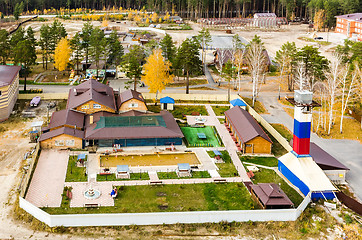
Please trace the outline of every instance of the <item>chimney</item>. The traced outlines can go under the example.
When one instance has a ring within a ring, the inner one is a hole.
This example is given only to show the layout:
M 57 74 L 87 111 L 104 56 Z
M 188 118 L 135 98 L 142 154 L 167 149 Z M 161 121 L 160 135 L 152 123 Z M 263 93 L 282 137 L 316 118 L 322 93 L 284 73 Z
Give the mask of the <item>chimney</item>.
M 313 93 L 309 91 L 301 90 L 296 90 L 294 96 L 295 105 L 294 114 L 293 142 L 293 151 L 298 155 L 309 155 L 310 151 L 310 137 L 311 129 L 312 111 L 311 113 L 312 107 L 312 101 Z
M 90 116 L 90 125 L 93 124 L 93 116 Z

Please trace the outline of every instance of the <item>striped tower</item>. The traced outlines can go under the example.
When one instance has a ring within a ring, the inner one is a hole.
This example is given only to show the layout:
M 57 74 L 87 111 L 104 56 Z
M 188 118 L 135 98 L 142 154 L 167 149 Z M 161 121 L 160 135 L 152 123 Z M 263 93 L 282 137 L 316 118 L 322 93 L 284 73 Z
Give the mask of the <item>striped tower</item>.
M 296 155 L 309 155 L 310 151 L 310 142 L 311 126 L 312 114 L 311 109 L 312 109 L 311 105 L 312 101 L 312 92 L 306 91 L 295 91 L 295 95 L 294 99 L 295 101 L 294 116 L 293 140 L 293 150 Z

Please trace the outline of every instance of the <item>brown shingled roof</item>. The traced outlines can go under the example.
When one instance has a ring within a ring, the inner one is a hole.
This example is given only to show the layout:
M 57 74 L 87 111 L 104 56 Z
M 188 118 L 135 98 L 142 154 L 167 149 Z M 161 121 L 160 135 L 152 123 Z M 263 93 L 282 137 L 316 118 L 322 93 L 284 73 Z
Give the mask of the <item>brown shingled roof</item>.
M 64 127 L 51 131 L 47 132 L 42 134 L 39 139 L 39 142 L 51 138 L 64 134 L 76 137 L 82 139 L 84 135 L 84 131 L 83 131 L 76 129 L 65 127 Z
M 108 107 L 116 111 L 116 105 L 115 100 L 114 93 L 112 88 L 97 81 L 93 79 L 91 79 L 69 90 L 69 95 L 67 104 L 67 108 L 73 109 L 91 100 L 92 100 L 100 104 Z
M 0 87 L 10 85 L 13 81 L 20 70 L 22 68 L 19 66 L 1 65 L 0 66 Z
M 289 198 L 286 195 L 280 188 L 277 184 L 273 183 L 260 183 L 256 185 L 250 185 L 250 187 L 265 207 L 280 206 L 293 206 L 293 204 Z
M 143 102 L 145 102 L 144 98 L 143 98 L 142 94 L 134 90 L 130 89 L 130 90 L 125 91 L 119 94 L 118 103 L 118 108 L 125 102 L 131 99 L 135 99 L 139 100 Z
M 225 110 L 225 115 L 232 125 L 240 139 L 243 143 L 245 143 L 259 136 L 272 143 L 271 139 L 268 136 L 260 126 L 256 120 L 247 111 L 243 109 L 238 106 L 236 106 L 226 111 Z
M 150 113 L 140 113 L 141 116 L 162 116 L 165 122 L 166 127 L 160 126 L 139 126 L 115 127 L 111 127 L 97 128 L 96 122 L 88 127 L 87 127 L 85 135 L 85 139 L 126 139 L 149 138 L 179 138 L 184 137 L 181 130 L 172 115 L 172 114 L 167 111 L 162 111 L 158 114 Z M 115 114 L 112 116 L 120 116 Z M 99 121 L 100 116 L 97 120 Z
M 53 113 L 49 124 L 47 128 L 49 129 L 61 126 L 67 125 L 74 126 L 79 128 L 83 128 L 84 126 L 84 114 L 79 112 L 76 112 L 70 109 L 67 109 L 63 110 L 57 111 Z

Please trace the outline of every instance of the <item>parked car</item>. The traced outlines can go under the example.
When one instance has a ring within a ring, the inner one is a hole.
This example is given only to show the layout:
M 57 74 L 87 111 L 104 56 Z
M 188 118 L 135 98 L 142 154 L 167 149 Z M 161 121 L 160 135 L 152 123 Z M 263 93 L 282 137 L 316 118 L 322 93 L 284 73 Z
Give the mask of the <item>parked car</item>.
M 39 104 L 41 100 L 41 97 L 37 96 L 35 97 L 31 100 L 30 105 L 32 107 L 37 107 Z
M 314 40 L 322 40 L 324 38 L 322 37 L 315 37 Z

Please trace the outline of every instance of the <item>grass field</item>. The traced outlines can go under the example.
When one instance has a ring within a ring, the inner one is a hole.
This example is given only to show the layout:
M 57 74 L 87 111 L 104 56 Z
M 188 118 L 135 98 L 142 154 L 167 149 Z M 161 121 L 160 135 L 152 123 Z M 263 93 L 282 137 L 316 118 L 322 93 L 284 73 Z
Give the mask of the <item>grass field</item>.
M 291 131 L 288 131 L 290 130 L 283 125 L 284 124 L 271 123 L 271 124 L 275 130 L 279 132 L 282 136 L 288 140 L 288 143 L 293 137 L 293 135 Z
M 280 184 L 281 189 L 283 190 L 288 197 L 294 204 L 295 207 L 299 206 L 299 204 L 303 201 L 303 197 L 295 190 L 286 183 L 275 171 L 268 169 L 260 168 L 260 170 L 259 171 L 254 173 L 255 174 L 253 182 L 256 183 L 273 183 Z
M 193 113 L 197 113 L 203 115 L 208 115 L 207 111 L 205 107 L 206 106 L 180 105 L 175 105 L 174 108 L 174 110 L 170 111 L 173 115 L 175 118 L 184 119 L 184 115 L 192 115 Z M 161 106 L 158 104 L 157 106 L 153 105 L 147 105 L 148 110 L 153 112 L 158 113 L 161 111 Z
M 255 106 L 253 107 L 256 112 L 260 114 L 264 114 L 268 113 L 266 109 L 262 103 L 258 101 L 255 101 Z M 243 97 L 242 99 L 250 106 L 252 107 L 252 99 L 250 98 Z
M 228 152 L 224 150 L 219 152 L 222 154 L 222 158 L 224 161 L 224 163 L 216 163 L 216 165 L 219 169 L 219 171 L 218 171 L 221 177 L 233 177 L 238 176 L 238 173 L 236 168 L 235 167 L 235 166 L 231 160 L 231 158 Z M 212 151 L 207 151 L 207 152 L 211 158 L 214 158 L 215 156 L 214 152 Z
M 224 112 L 230 109 L 230 107 L 228 106 L 212 106 L 212 108 L 214 112 L 216 115 L 217 116 L 224 116 Z
M 87 182 L 86 168 L 84 167 L 77 167 L 77 156 L 69 156 L 67 171 L 65 182 Z
M 144 172 L 140 173 L 130 173 L 130 179 L 116 178 L 116 176 L 115 174 L 107 175 L 101 175 L 97 174 L 97 181 L 117 181 L 134 180 L 148 180 L 150 179 L 148 174 L 147 172 Z
M 247 156 L 243 156 L 239 159 L 243 162 L 247 162 L 261 165 L 266 166 L 273 167 L 277 167 L 278 165 L 278 159 L 277 159 L 273 157 L 267 157 Z
M 117 165 L 142 166 L 163 166 L 176 165 L 179 163 L 188 163 L 191 165 L 197 165 L 200 163 L 195 153 L 167 153 L 163 154 L 151 154 L 129 155 L 117 155 L 101 156 L 100 159 L 100 167 L 117 167 Z
M 68 200 L 65 205 L 66 198 L 63 198 L 63 205 L 59 208 L 41 208 L 51 214 L 63 214 L 106 213 L 126 213 L 149 212 L 197 211 L 220 210 L 245 210 L 258 208 L 256 203 L 252 199 L 246 187 L 241 183 L 236 183 L 218 184 L 210 183 L 208 184 L 165 185 L 153 186 L 144 185 L 140 186 L 120 186 L 118 192 L 114 207 L 104 207 L 88 209 L 82 208 L 70 208 Z
M 209 178 L 211 177 L 208 171 L 192 171 L 192 177 L 182 177 L 181 179 L 198 178 Z M 157 172 L 159 180 L 160 179 L 179 179 L 176 172 Z
M 186 139 L 188 146 L 207 146 L 220 147 L 220 145 L 214 133 L 213 128 L 209 126 L 206 126 L 202 128 L 185 127 L 181 127 L 181 129 Z M 205 133 L 206 137 L 206 139 L 199 139 L 197 135 L 197 133 Z

